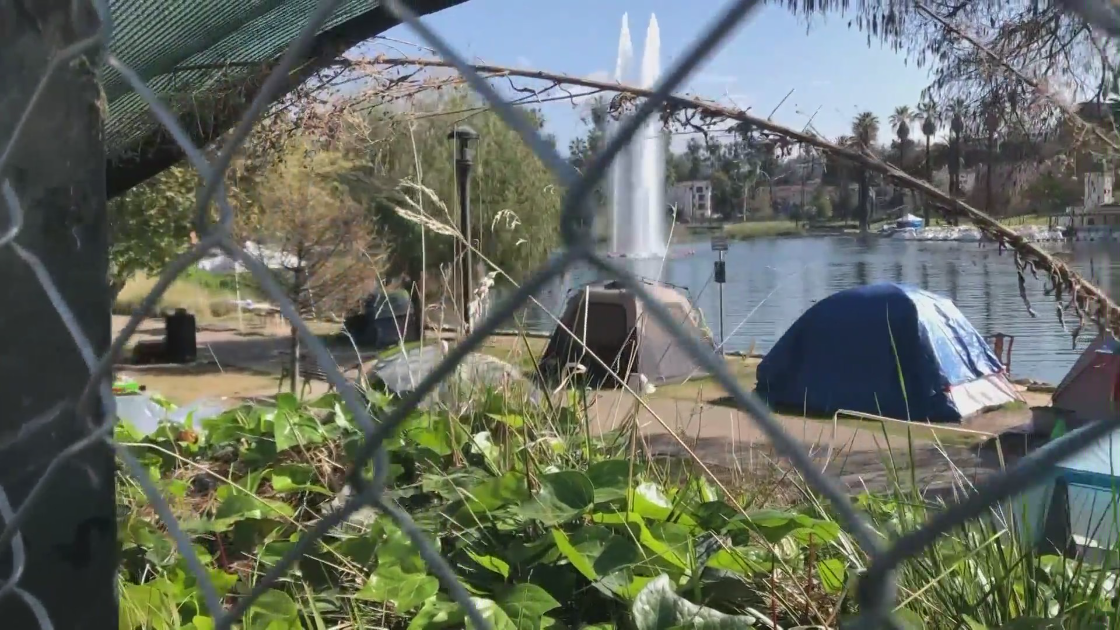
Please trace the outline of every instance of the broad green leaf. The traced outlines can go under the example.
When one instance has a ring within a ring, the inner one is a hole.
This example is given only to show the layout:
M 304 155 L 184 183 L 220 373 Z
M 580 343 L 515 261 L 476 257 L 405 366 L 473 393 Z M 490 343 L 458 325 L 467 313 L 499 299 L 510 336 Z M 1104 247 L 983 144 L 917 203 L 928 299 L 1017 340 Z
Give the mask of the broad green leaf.
M 846 564 L 841 560 L 836 558 L 832 558 L 817 562 L 817 573 L 824 589 L 829 593 L 835 594 L 843 590 L 847 579 L 847 569 Z
M 235 523 L 245 520 L 276 520 L 293 517 L 294 510 L 287 504 L 276 500 L 266 499 L 239 492 L 228 496 L 221 503 L 216 511 L 213 519 L 203 519 L 185 522 L 181 525 L 184 531 L 196 533 L 226 531 Z
M 481 566 L 491 571 L 500 575 L 504 578 L 509 578 L 509 564 L 501 559 L 491 555 L 484 555 L 468 550 L 467 552 L 468 556 Z
M 498 600 L 499 604 L 513 623 L 522 630 L 533 630 L 541 625 L 542 618 L 550 611 L 561 606 L 549 593 L 539 586 L 532 584 L 526 583 L 516 585 L 504 592 Z
M 194 616 L 190 625 L 185 626 L 182 630 L 214 630 L 215 626 L 213 619 L 211 617 L 203 616 Z
M 461 445 L 466 435 L 460 436 L 452 423 L 446 416 L 429 414 L 418 414 L 405 421 L 401 428 L 401 435 L 407 440 L 417 445 L 430 450 L 440 456 L 450 455 L 456 445 Z
M 594 497 L 595 503 L 602 503 L 626 498 L 630 480 L 631 462 L 626 460 L 612 459 L 595 462 L 588 467 L 587 475 L 594 488 Z
M 273 490 L 278 493 L 299 492 L 313 492 L 328 495 L 334 494 L 320 485 L 314 483 L 317 479 L 314 471 L 309 464 L 281 464 L 273 468 L 270 474 Z
M 293 412 L 296 412 L 299 406 L 299 400 L 295 395 L 289 392 L 284 392 L 277 395 L 275 399 L 275 405 L 278 410 Z
M 636 535 L 640 543 L 652 553 L 684 571 L 690 570 L 691 564 L 688 560 L 688 549 L 687 542 L 688 530 L 682 526 L 672 523 L 654 523 L 661 526 L 656 535 L 650 528 L 642 517 L 635 513 L 608 513 L 598 512 L 591 515 L 592 521 L 606 525 L 618 525 L 626 527 L 632 536 Z
M 502 423 L 512 428 L 521 428 L 525 423 L 524 415 L 516 414 L 506 414 L 488 413 L 487 416 L 494 420 Z
M 756 617 L 745 615 L 730 615 L 695 604 L 677 595 L 668 576 L 662 575 L 649 582 L 635 600 L 632 607 L 633 620 L 637 630 L 668 630 L 672 628 L 690 628 L 700 630 L 735 630 L 758 627 L 762 625 Z
M 632 494 L 631 503 L 631 508 L 633 512 L 651 520 L 665 520 L 672 514 L 672 503 L 666 495 L 660 485 L 652 482 L 643 482 L 637 486 Z
M 378 519 L 384 528 L 384 537 L 376 548 L 376 556 L 381 567 L 392 565 L 398 566 L 405 573 L 425 573 L 427 566 L 407 535 L 387 519 Z M 437 540 L 429 539 L 430 543 L 438 549 Z
M 588 509 L 594 503 L 594 488 L 586 475 L 574 470 L 567 470 L 544 475 L 540 478 L 541 488 L 537 494 L 520 505 L 520 512 L 522 516 L 539 520 L 547 526 L 555 525 L 570 520 Z
M 473 597 L 470 599 L 484 620 L 488 622 L 492 630 L 520 630 L 506 612 L 498 603 L 490 599 Z M 466 628 L 476 630 L 484 630 L 475 627 L 468 617 L 466 625 Z
M 729 549 L 721 549 L 712 555 L 706 564 L 707 568 L 723 570 L 745 576 L 767 572 L 772 569 L 773 563 L 766 558 L 766 552 L 760 549 L 751 547 L 737 547 Z
M 299 610 L 295 601 L 286 593 L 279 590 L 272 589 L 264 592 L 253 603 L 249 610 L 249 616 L 256 621 L 261 617 L 273 620 L 287 621 L 297 618 Z
M 595 541 L 590 553 L 585 549 L 580 549 L 566 533 L 559 529 L 552 528 L 552 535 L 560 552 L 584 577 L 593 582 L 598 580 L 600 576 L 594 567 L 594 561 L 601 552 L 604 545 L 603 541 L 610 536 L 610 532 L 602 528 L 584 528 L 576 533 L 582 534 L 586 537 L 590 530 L 600 532 L 601 539 Z
M 397 612 L 409 612 L 437 594 L 439 587 L 437 579 L 424 573 L 405 573 L 398 564 L 380 565 L 364 586 L 355 596 L 359 599 L 369 600 L 394 605 Z
M 459 493 L 465 498 L 452 504 L 448 511 L 454 521 L 465 527 L 475 526 L 477 520 L 484 521 L 490 512 L 511 504 L 515 504 L 529 499 L 530 495 L 526 478 L 521 473 L 508 472 L 500 477 L 491 478 L 468 488 L 459 488 Z
M 430 598 L 417 613 L 409 623 L 408 630 L 424 630 L 434 628 L 440 628 L 455 625 L 461 626 L 464 618 L 464 613 L 461 607 L 456 603 L 442 599 Z
M 315 420 L 307 416 L 301 415 L 297 411 L 280 409 L 275 415 L 273 422 L 273 435 L 276 442 L 276 452 L 282 452 L 301 445 L 307 446 L 322 443 L 325 436 Z

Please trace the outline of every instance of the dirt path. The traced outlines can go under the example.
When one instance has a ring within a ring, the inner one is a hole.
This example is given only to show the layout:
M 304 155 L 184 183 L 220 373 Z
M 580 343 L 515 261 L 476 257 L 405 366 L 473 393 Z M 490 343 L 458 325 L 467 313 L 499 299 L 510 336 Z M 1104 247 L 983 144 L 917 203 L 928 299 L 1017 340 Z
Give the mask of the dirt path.
M 807 449 L 818 466 L 856 492 L 864 488 L 881 491 L 892 487 L 895 474 L 906 487 L 913 477 L 920 489 L 942 491 L 965 480 L 974 482 L 1000 467 L 996 448 L 981 435 L 952 431 L 954 426 L 915 426 L 900 422 L 856 421 L 833 421 L 776 415 L 783 430 Z M 760 425 L 741 409 L 705 402 L 653 397 L 646 401 L 648 408 L 636 405 L 632 395 L 615 391 L 598 392 L 592 405 L 592 427 L 599 432 L 618 428 L 631 418 L 636 418 L 650 453 L 688 457 L 690 451 L 705 463 L 748 476 L 766 467 L 788 468 L 790 463 L 778 455 Z M 960 428 L 997 434 L 1030 421 L 1030 406 L 1049 404 L 1049 396 L 1023 392 L 1028 405 L 985 414 L 965 422 Z M 908 427 L 914 443 L 908 443 Z
M 836 422 L 778 415 L 782 428 L 809 450 L 815 463 L 856 492 L 864 487 L 881 491 L 892 485 L 891 471 L 896 471 L 907 483 L 912 471 L 921 489 L 950 486 L 956 476 L 974 480 L 1000 467 L 993 447 L 983 448 L 979 436 L 922 426 L 847 419 Z M 709 379 L 694 382 L 664 387 L 645 399 L 648 409 L 636 404 L 632 395 L 621 391 L 596 391 L 591 411 L 593 429 L 603 432 L 616 428 L 635 414 L 648 449 L 655 454 L 687 456 L 690 449 L 704 463 L 746 476 L 764 469 L 788 468 L 789 464 L 775 453 L 769 439 L 748 414 L 725 403 L 726 393 Z M 207 365 L 134 367 L 121 365 L 117 369 L 180 404 L 201 398 L 241 399 L 276 394 L 277 378 L 289 347 L 286 326 L 259 326 L 246 321 L 242 331 L 232 322 L 198 326 L 199 359 Z M 1028 405 L 984 414 L 964 422 L 962 428 L 996 434 L 1030 421 L 1030 406 L 1049 405 L 1049 395 L 1022 391 Z M 740 381 L 752 385 L 757 359 L 731 359 L 730 367 Z M 161 339 L 164 330 L 161 320 L 151 320 L 143 324 L 135 337 L 136 341 Z M 329 346 L 339 365 L 353 365 L 357 358 L 351 346 L 331 342 Z M 517 364 L 521 344 L 510 344 L 508 339 L 497 339 L 495 348 L 508 350 L 503 358 Z M 327 391 L 324 383 L 312 383 L 311 396 Z M 127 318 L 113 317 L 114 335 L 122 328 Z M 907 427 L 914 439 L 913 449 L 907 447 Z

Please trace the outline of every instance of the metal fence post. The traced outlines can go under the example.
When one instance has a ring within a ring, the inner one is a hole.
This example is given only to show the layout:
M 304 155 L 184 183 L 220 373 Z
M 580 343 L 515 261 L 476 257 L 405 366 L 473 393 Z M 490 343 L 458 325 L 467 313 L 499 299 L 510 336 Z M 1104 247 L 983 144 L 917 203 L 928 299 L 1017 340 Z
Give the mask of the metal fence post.
M 15 510 L 28 505 L 17 528 L 0 518 L 0 599 L 0 626 L 16 629 L 43 627 L 32 605 L 38 600 L 54 628 L 115 629 L 118 624 L 116 581 L 117 553 L 113 450 L 101 440 L 68 458 L 59 457 L 66 448 L 89 434 L 91 423 L 101 423 L 101 415 L 78 417 L 73 405 L 91 375 L 89 368 L 46 287 L 50 285 L 67 304 L 95 355 L 107 351 L 110 339 L 110 299 L 107 278 L 108 255 L 105 156 L 102 138 L 104 106 L 97 76 L 98 52 L 56 66 L 37 104 L 29 103 L 39 83 L 48 76 L 50 62 L 62 49 L 97 32 L 98 18 L 90 2 L 0 0 L 0 73 L 5 88 L 0 93 L 0 185 L 9 184 L 22 209 L 23 226 L 15 241 L 0 246 L 0 282 L 8 298 L 0 313 L 0 496 Z M 9 231 L 14 217 L 12 204 L 0 200 L 0 233 Z M 33 502 L 27 496 L 53 461 L 56 467 Z M 33 257 L 43 264 L 37 271 L 28 260 Z M 25 109 L 31 115 L 20 125 Z M 9 142 L 23 128 L 18 142 Z M 52 281 L 42 281 L 44 270 Z

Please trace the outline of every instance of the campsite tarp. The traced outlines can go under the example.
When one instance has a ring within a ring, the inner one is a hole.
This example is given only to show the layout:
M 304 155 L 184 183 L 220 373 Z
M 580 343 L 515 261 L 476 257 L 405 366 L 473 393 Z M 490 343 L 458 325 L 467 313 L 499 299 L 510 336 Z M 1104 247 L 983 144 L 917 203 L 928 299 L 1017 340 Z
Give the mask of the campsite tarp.
M 774 407 L 828 415 L 842 409 L 912 420 L 957 421 L 981 410 L 1020 399 L 990 346 L 950 300 L 914 287 L 891 283 L 879 283 L 842 291 L 816 303 L 798 319 L 767 354 L 757 369 L 757 393 Z
M 1057 414 L 1073 426 L 1096 420 L 1102 420 L 1114 417 L 1120 410 L 1120 341 L 1107 334 L 1097 337 L 1086 349 L 1070 371 L 1055 390 L 1052 399 L 1052 407 Z
M 1115 547 L 1118 541 L 1118 520 L 1116 498 L 1120 491 L 1120 437 L 1120 429 L 1103 437 L 1084 450 L 1060 462 L 1049 482 L 1024 494 L 1020 503 L 1019 521 L 1022 534 L 1029 540 L 1039 543 L 1046 543 L 1062 552 L 1074 547 L 1090 559 Z
M 554 331 L 540 361 L 539 371 L 551 380 L 557 378 L 568 365 L 582 364 L 589 373 L 589 383 L 597 387 L 614 385 L 616 379 L 603 367 L 603 363 L 633 387 L 642 387 L 641 380 L 657 385 L 681 382 L 687 379 L 705 376 L 707 372 L 694 361 L 674 335 L 647 312 L 644 304 L 633 292 L 614 281 L 589 284 L 569 296 L 561 322 Z M 646 282 L 645 290 L 668 310 L 676 322 L 707 349 L 714 353 L 715 348 L 711 338 L 702 328 L 702 316 L 685 294 L 672 287 Z

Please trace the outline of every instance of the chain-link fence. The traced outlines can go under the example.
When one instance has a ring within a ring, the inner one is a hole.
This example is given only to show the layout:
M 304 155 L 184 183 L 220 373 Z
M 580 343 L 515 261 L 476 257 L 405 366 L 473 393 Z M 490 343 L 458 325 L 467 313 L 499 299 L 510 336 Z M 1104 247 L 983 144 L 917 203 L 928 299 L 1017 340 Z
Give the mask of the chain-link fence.
M 424 24 L 402 0 L 382 0 L 382 7 L 417 31 L 423 40 L 457 68 L 469 84 L 518 133 L 567 189 L 560 226 L 566 249 L 499 305 L 386 417 L 372 419 L 356 388 L 336 369 L 327 369 L 328 380 L 341 394 L 366 436 L 347 477 L 354 491 L 346 505 L 320 520 L 232 607 L 225 609 L 200 559 L 145 470 L 128 450 L 112 442 L 113 423 L 103 422 L 53 460 L 22 503 L 14 508 L 0 487 L 0 515 L 4 522 L 0 545 L 11 548 L 12 572 L 0 584 L 0 598 L 20 597 L 44 630 L 55 627 L 44 605 L 19 585 L 27 557 L 21 528 L 66 460 L 96 444 L 107 442 L 142 487 L 196 577 L 217 628 L 227 628 L 240 619 L 258 597 L 285 575 L 317 540 L 360 509 L 373 506 L 391 517 L 410 538 L 446 591 L 461 605 L 475 628 L 489 627 L 450 567 L 416 527 L 409 515 L 383 496 L 389 465 L 382 441 L 471 352 L 544 286 L 577 262 L 584 262 L 615 278 L 641 298 L 658 322 L 676 335 L 680 343 L 759 424 L 777 451 L 793 463 L 811 486 L 830 501 L 840 521 L 872 558 L 868 569 L 858 582 L 859 628 L 888 627 L 895 598 L 894 572 L 901 562 L 931 546 L 937 538 L 1043 479 L 1056 462 L 1082 449 L 1120 424 L 1120 420 L 1101 421 L 1077 430 L 1022 459 L 1015 467 L 995 476 L 962 501 L 932 517 L 925 526 L 886 544 L 861 517 L 838 484 L 813 465 L 802 444 L 783 430 L 765 405 L 740 384 L 724 363 L 681 329 L 664 305 L 650 297 L 645 286 L 612 261 L 596 253 L 588 227 L 591 223 L 590 195 L 618 153 L 662 103 L 760 4 L 760 0 L 732 0 L 719 12 L 654 91 L 623 124 L 581 177 L 537 131 L 493 90 L 441 36 Z M 338 0 L 321 0 L 289 47 L 213 162 L 208 160 L 167 107 L 131 68 L 110 54 L 106 60 L 147 104 L 152 114 L 181 145 L 189 162 L 205 180 L 197 199 L 197 219 L 203 235 L 197 244 L 170 264 L 104 356 L 98 357 L 40 257 L 16 242 L 26 213 L 4 169 L 51 77 L 83 55 L 106 50 L 114 31 L 107 0 L 94 0 L 101 24 L 97 34 L 64 49 L 53 59 L 0 156 L 0 190 L 9 222 L 0 245 L 11 249 L 32 270 L 89 368 L 90 378 L 76 405 L 78 414 L 88 416 L 91 406 L 100 402 L 105 419 L 116 417 L 108 382 L 115 359 L 173 281 L 216 247 L 245 265 L 296 328 L 320 366 L 334 366 L 328 350 L 299 317 L 294 305 L 263 264 L 246 253 L 231 237 L 233 212 L 224 195 L 222 175 L 287 76 L 337 6 Z M 1066 0 L 1067 6 L 1108 34 L 1117 35 L 1120 24 L 1117 7 L 1106 0 Z M 23 423 L 30 430 L 49 425 L 61 411 L 57 405 L 48 413 Z M 217 206 L 218 223 L 207 226 L 210 204 Z M 372 479 L 361 475 L 364 465 L 373 461 Z

